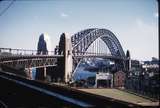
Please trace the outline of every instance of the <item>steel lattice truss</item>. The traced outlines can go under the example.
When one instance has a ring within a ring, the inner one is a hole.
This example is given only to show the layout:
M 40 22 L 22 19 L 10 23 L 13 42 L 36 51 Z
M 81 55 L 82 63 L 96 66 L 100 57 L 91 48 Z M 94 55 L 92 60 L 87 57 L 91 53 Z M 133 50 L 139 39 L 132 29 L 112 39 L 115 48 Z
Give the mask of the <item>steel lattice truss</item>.
M 105 42 L 109 49 L 113 57 L 114 56 L 124 58 L 125 58 L 125 56 L 124 52 L 120 43 L 114 34 L 110 31 L 106 29 L 103 29 L 93 28 L 91 29 L 87 29 L 79 32 L 73 35 L 71 38 L 73 50 L 72 49 L 73 53 L 73 56 L 77 54 L 78 53 L 82 52 L 86 52 L 88 48 L 96 39 L 100 38 Z
M 125 61 L 126 57 L 121 45 L 119 41 L 114 34 L 110 31 L 106 29 L 90 28 L 92 29 L 89 29 L 83 30 L 75 34 L 71 37 L 72 45 L 72 49 L 74 66 L 74 67 L 76 71 L 76 67 L 77 68 L 79 64 L 81 59 L 83 58 L 83 56 L 87 50 L 94 41 L 96 41 L 96 39 L 101 38 L 108 47 L 111 53 L 112 58 L 111 56 L 109 59 L 115 59 L 113 60 L 119 59 L 119 61 L 117 61 L 117 68 L 119 68 L 123 70 L 124 68 L 125 70 Z M 82 57 L 82 58 L 78 58 L 79 54 L 82 55 Z M 107 55 L 106 56 L 107 58 Z
M 62 55 L 55 55 L 51 56 L 45 55 L 31 55 L 27 56 L 23 55 L 15 55 L 17 56 L 12 56 L 0 57 L 0 65 L 2 64 L 14 67 L 16 66 L 20 66 L 20 65 L 24 67 L 25 68 L 38 67 L 36 68 L 41 67 L 56 66 L 57 64 L 57 58 L 62 57 L 64 56 Z

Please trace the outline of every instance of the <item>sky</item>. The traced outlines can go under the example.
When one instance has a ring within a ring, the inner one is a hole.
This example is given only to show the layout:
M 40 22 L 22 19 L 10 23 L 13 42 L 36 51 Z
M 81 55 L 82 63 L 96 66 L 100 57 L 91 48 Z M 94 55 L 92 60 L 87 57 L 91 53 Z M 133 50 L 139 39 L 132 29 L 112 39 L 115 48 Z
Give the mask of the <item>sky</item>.
M 2 14 L 1 14 L 13 0 L 6 0 L 0 2 L 0 47 L 11 48 L 36 49 L 37 49 L 38 40 L 41 33 L 45 33 L 49 35 L 51 40 L 52 49 L 54 50 L 55 46 L 58 45 L 60 35 L 64 32 L 68 33 L 70 36 L 82 30 L 89 28 L 104 28 L 109 30 L 113 32 L 116 36 L 120 42 L 125 53 L 128 49 L 130 51 L 132 59 L 143 60 L 151 60 L 152 57 L 158 57 L 158 43 L 159 45 L 158 36 L 158 16 L 159 18 L 158 9 L 158 5 L 157 0 L 43 0 L 15 0 L 11 6 Z

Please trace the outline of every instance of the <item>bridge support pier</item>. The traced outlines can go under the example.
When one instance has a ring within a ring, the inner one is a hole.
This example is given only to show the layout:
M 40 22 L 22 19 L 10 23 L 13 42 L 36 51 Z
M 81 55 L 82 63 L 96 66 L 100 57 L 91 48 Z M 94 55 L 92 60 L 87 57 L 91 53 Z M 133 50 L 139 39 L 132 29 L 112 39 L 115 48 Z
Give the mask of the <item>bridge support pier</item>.
M 44 78 L 46 79 L 47 74 L 46 67 L 44 67 Z
M 42 67 L 44 68 L 36 68 L 36 80 L 45 80 L 47 75 L 46 67 Z
M 29 79 L 32 79 L 32 68 L 30 68 L 28 69 L 29 75 Z
M 71 39 L 66 33 L 65 35 L 65 49 L 64 53 L 65 61 L 65 72 L 64 79 L 66 83 L 70 81 L 72 76 L 73 66 L 72 50 L 72 46 Z

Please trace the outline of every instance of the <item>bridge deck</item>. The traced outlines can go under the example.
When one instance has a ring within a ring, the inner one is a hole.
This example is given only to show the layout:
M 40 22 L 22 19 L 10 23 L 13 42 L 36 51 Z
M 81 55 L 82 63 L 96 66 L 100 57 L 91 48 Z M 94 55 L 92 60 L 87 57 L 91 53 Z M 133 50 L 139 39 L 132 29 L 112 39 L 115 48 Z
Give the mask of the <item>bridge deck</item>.
M 136 104 L 143 106 L 158 106 L 159 104 L 159 102 L 154 102 L 150 100 L 136 95 L 123 91 L 116 89 L 79 89 L 79 90 L 90 93 L 103 96 L 106 97 L 107 97 L 123 101 Z

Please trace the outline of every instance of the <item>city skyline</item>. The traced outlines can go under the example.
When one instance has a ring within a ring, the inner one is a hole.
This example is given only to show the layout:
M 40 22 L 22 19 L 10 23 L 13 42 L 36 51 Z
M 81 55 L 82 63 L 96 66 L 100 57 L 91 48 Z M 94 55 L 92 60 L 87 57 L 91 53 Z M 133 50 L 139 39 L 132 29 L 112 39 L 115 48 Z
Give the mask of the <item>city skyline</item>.
M 59 42 L 59 38 L 62 32 L 66 32 L 72 35 L 77 32 L 84 29 L 89 28 L 105 28 L 112 31 L 116 36 L 119 40 L 125 52 L 129 49 L 131 53 L 131 57 L 134 59 L 143 60 L 151 60 L 151 57 L 158 57 L 158 4 L 156 0 L 151 1 L 149 0 L 134 0 L 136 1 L 126 0 L 117 1 L 113 0 L 102 0 L 98 1 L 98 0 L 93 1 L 89 0 L 85 1 L 84 0 L 80 1 L 67 0 L 67 1 L 62 0 L 58 1 L 54 0 L 52 1 L 15 1 L 11 6 L 5 13 L 0 16 L 0 30 L 1 34 L 0 47 L 18 48 L 31 49 L 37 49 L 38 40 L 41 33 L 47 33 L 50 37 L 53 51 L 58 42 Z M 12 2 L 10 1 L 2 1 L 0 4 L 0 13 Z

